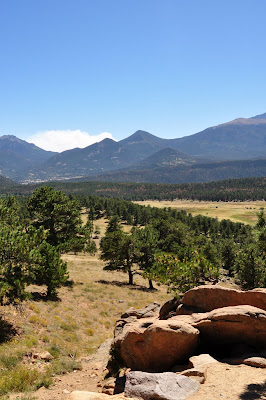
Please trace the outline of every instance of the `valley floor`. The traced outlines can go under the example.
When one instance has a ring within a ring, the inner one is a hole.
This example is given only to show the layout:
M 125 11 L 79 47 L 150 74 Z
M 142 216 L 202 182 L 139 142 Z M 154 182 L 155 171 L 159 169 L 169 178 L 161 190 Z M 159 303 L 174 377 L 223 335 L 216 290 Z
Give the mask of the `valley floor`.
M 226 219 L 230 219 L 234 222 L 240 222 L 247 223 L 252 225 L 256 223 L 257 218 L 257 214 L 261 209 L 266 207 L 266 202 L 264 201 L 231 202 L 211 202 L 203 201 L 183 200 L 165 201 L 149 200 L 144 201 L 140 201 L 134 202 L 141 205 L 149 205 L 153 207 L 157 207 L 161 208 L 168 207 L 174 208 L 178 210 L 184 210 L 188 213 L 190 213 L 194 216 L 200 214 L 210 217 L 218 218 L 218 220 Z

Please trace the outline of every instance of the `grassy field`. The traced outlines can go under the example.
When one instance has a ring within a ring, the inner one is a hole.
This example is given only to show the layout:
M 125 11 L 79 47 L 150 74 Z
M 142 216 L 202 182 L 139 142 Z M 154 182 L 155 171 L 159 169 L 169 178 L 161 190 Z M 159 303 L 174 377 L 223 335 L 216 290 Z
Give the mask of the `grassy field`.
M 211 217 L 217 217 L 219 220 L 224 219 L 230 219 L 235 222 L 241 222 L 249 224 L 254 225 L 257 219 L 257 214 L 260 210 L 262 208 L 266 207 L 266 201 L 244 202 L 212 202 L 198 201 L 186 200 L 164 201 L 150 201 L 145 201 L 135 202 L 142 205 L 148 205 L 161 208 L 166 207 L 171 207 L 180 210 L 185 210 L 190 213 L 194 216 L 200 214 Z
M 138 276 L 134 286 L 127 286 L 127 275 L 122 273 L 111 273 L 103 270 L 104 263 L 99 259 L 98 254 L 93 256 L 81 254 L 69 254 L 62 256 L 68 263 L 69 277 L 73 282 L 73 286 L 64 287 L 59 290 L 59 301 L 45 301 L 45 296 L 40 294 L 40 287 L 31 286 L 30 290 L 36 293 L 32 299 L 23 303 L 19 307 L 9 306 L 1 306 L 2 325 L 0 333 L 3 342 L 0 346 L 0 367 L 2 371 L 0 378 L 0 400 L 7 393 L 11 391 L 20 391 L 45 385 L 49 385 L 52 376 L 79 368 L 77 361 L 81 356 L 86 356 L 96 351 L 97 347 L 107 338 L 112 337 L 115 322 L 124 311 L 130 307 L 141 308 L 156 300 L 162 303 L 171 297 L 166 292 L 166 288 L 158 287 L 155 293 L 147 290 L 148 282 Z M 48 350 L 56 359 L 48 363 L 34 360 L 31 355 Z M 107 222 L 103 219 L 96 222 L 102 235 L 104 233 Z M 3 337 L 3 328 L 7 332 Z

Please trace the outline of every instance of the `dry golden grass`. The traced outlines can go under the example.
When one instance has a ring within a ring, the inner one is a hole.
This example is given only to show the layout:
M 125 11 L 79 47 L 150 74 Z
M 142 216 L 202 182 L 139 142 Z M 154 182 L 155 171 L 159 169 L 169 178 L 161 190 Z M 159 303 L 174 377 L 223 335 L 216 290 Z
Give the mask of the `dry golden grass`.
M 241 222 L 249 224 L 254 225 L 257 219 L 257 214 L 261 208 L 266 207 L 266 201 L 242 202 L 213 202 L 199 201 L 185 200 L 163 201 L 148 201 L 139 201 L 135 203 L 143 205 L 148 205 L 161 208 L 168 207 L 174 208 L 178 210 L 185 210 L 190 213 L 194 216 L 200 214 L 211 217 L 217 217 L 219 220 L 224 219 L 230 219 L 235 222 Z
M 147 290 L 147 281 L 138 276 L 136 280 L 136 286 L 127 286 L 127 274 L 103 271 L 104 263 L 99 259 L 98 254 L 91 256 L 87 254 L 68 254 L 63 256 L 64 260 L 68 262 L 69 276 L 73 281 L 75 285 L 60 288 L 59 295 L 60 301 L 29 300 L 17 308 L 10 306 L 1 307 L 1 314 L 5 320 L 10 322 L 20 333 L 10 341 L 0 345 L 0 367 L 11 371 L 21 366 L 45 370 L 45 363 L 32 364 L 31 353 L 48 351 L 57 359 L 52 363 L 55 373 L 60 372 L 60 360 L 64 364 L 67 360 L 71 361 L 82 356 L 86 356 L 96 351 L 97 347 L 107 338 L 112 337 L 115 322 L 124 311 L 130 307 L 141 308 L 154 301 L 163 302 L 170 298 L 164 287 L 159 287 L 155 293 Z M 97 222 L 102 235 L 105 231 L 106 221 L 102 219 Z M 39 292 L 41 288 L 32 286 L 31 290 Z M 1 397 L 1 381 L 0 383 L 0 399 Z

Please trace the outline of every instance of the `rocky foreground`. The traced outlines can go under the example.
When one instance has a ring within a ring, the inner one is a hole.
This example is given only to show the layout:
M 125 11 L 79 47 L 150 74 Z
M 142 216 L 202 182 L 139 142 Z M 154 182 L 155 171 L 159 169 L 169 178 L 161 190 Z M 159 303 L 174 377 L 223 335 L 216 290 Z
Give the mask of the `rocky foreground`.
M 261 373 L 262 380 L 240 397 L 234 397 L 233 382 L 224 382 L 226 390 L 218 395 L 225 398 L 254 399 L 266 399 L 266 289 L 257 289 L 245 292 L 232 289 L 226 289 L 219 286 L 200 286 L 185 293 L 181 303 L 174 299 L 160 307 L 156 302 L 142 310 L 128 310 L 116 324 L 114 339 L 111 348 L 111 358 L 108 364 L 109 374 L 114 376 L 105 381 L 103 385 L 103 393 L 96 393 L 75 391 L 69 395 L 69 400 L 80 400 L 137 398 L 146 400 L 159 399 L 171 400 L 200 399 L 213 399 L 218 397 L 208 397 L 208 391 L 201 398 L 204 387 L 208 387 L 212 375 L 211 371 L 217 370 L 224 375 L 221 379 L 226 379 L 226 371 L 234 371 L 238 368 L 257 368 Z

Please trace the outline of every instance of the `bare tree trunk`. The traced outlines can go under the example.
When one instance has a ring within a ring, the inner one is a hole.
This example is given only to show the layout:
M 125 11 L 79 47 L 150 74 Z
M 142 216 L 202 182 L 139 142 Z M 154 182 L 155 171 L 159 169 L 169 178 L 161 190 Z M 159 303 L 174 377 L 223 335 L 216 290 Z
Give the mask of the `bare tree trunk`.
M 129 285 L 133 285 L 133 274 L 131 268 L 128 269 L 129 284 Z
M 149 289 L 152 290 L 154 289 L 153 283 L 151 279 L 148 279 L 149 283 Z

